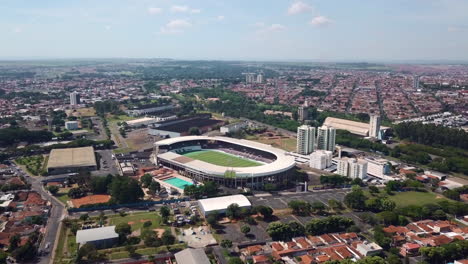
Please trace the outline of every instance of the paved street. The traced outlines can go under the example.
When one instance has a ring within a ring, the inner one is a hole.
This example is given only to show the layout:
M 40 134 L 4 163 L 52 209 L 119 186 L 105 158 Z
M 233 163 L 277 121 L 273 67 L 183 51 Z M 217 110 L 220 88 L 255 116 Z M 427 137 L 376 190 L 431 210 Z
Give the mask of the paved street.
M 60 223 L 64 216 L 66 216 L 66 211 L 64 206 L 56 199 L 46 191 L 42 188 L 41 177 L 31 177 L 17 166 L 18 174 L 24 176 L 29 184 L 31 184 L 31 189 L 39 193 L 43 198 L 51 202 L 52 206 L 49 217 L 47 222 L 45 234 L 41 243 L 39 247 L 39 251 L 43 251 L 52 252 L 55 242 Z M 51 253 L 39 257 L 38 263 L 42 264 L 46 264 L 50 263 L 51 259 Z

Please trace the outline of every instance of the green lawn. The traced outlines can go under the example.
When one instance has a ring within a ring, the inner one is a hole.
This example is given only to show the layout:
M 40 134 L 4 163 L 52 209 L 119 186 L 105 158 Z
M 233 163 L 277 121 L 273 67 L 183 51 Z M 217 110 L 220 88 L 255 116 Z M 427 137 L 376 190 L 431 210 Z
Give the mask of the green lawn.
M 198 151 L 189 152 L 182 155 L 189 157 L 193 159 L 199 160 L 216 165 L 222 166 L 233 167 L 251 167 L 258 166 L 262 165 L 262 163 L 228 154 L 223 152 L 208 150 L 204 150 Z
M 440 200 L 444 199 L 446 199 L 441 196 L 431 192 L 418 192 L 412 191 L 408 192 L 404 192 L 396 193 L 387 197 L 392 200 L 396 203 L 397 206 L 401 207 L 411 205 L 418 205 L 420 206 L 425 204 L 434 203 Z
M 57 193 L 55 197 L 59 200 L 64 204 L 67 205 L 67 203 L 70 199 L 70 198 L 67 193 Z
M 147 213 L 140 213 L 130 214 L 123 217 L 119 215 L 113 216 L 109 218 L 109 221 L 110 225 L 116 225 L 120 223 L 131 223 L 132 231 L 138 230 L 139 229 L 143 227 L 144 222 L 148 221 L 148 220 L 152 222 L 152 224 L 151 228 L 157 228 L 160 226 L 161 222 L 161 217 L 155 212 L 149 212 Z

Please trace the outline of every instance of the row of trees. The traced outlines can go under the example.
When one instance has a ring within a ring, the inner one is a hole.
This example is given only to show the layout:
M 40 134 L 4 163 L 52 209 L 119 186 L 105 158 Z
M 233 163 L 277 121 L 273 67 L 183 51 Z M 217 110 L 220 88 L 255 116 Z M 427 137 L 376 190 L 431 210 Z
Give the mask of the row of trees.
M 327 233 L 340 232 L 344 231 L 353 226 L 354 222 L 352 219 L 340 216 L 329 216 L 329 217 L 318 219 L 319 218 L 313 219 L 304 226 L 299 223 L 292 221 L 288 223 L 274 222 L 270 224 L 267 228 L 267 232 L 273 240 L 287 241 L 294 237 L 303 236 L 307 234 L 312 235 L 319 235 Z
M 35 143 L 50 141 L 54 135 L 50 132 L 45 130 L 37 131 L 31 131 L 25 128 L 5 128 L 0 130 L 0 146 L 5 147 L 11 146 L 20 142 Z
M 397 136 L 401 139 L 407 139 L 417 143 L 433 146 L 438 146 L 438 145 L 455 147 L 464 149 L 468 149 L 468 133 L 461 129 L 455 129 L 437 125 L 431 124 L 423 124 L 419 122 L 407 122 L 405 123 L 401 123 L 394 126 L 394 130 Z

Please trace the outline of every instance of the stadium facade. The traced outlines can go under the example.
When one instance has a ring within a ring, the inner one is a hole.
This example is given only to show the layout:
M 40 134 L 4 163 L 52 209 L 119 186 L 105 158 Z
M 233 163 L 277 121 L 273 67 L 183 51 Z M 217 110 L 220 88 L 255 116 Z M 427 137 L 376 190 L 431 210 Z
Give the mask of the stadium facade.
M 279 186 L 288 185 L 292 180 L 295 169 L 295 162 L 293 156 L 287 156 L 285 151 L 261 143 L 225 137 L 191 136 L 171 138 L 155 142 L 155 156 L 157 164 L 176 170 L 182 175 L 199 182 L 212 181 L 231 188 L 244 187 L 255 189 L 263 189 L 266 184 L 270 183 Z M 252 160 L 261 164 L 257 166 L 245 167 L 237 167 L 229 166 L 229 161 L 224 162 L 226 166 L 216 165 L 207 161 L 197 160 L 183 155 L 183 153 L 206 150 L 218 151 L 232 155 L 240 158 Z

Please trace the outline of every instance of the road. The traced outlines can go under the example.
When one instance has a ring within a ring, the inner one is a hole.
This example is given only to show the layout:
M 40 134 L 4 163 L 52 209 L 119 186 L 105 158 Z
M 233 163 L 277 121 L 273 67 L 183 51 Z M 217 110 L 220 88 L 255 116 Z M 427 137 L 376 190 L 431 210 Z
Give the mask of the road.
M 55 243 L 61 220 L 65 217 L 67 213 L 63 204 L 61 203 L 54 197 L 46 191 L 44 189 L 41 180 L 42 177 L 31 177 L 19 167 L 15 166 L 17 171 L 19 175 L 24 176 L 27 182 L 31 185 L 31 189 L 39 193 L 43 199 L 47 200 L 51 203 L 52 207 L 48 218 L 44 236 L 39 247 L 39 251 L 53 252 L 54 247 Z M 51 262 L 51 253 L 45 255 L 38 258 L 38 263 L 43 264 L 47 264 Z M 46 248 L 47 244 L 49 246 Z

